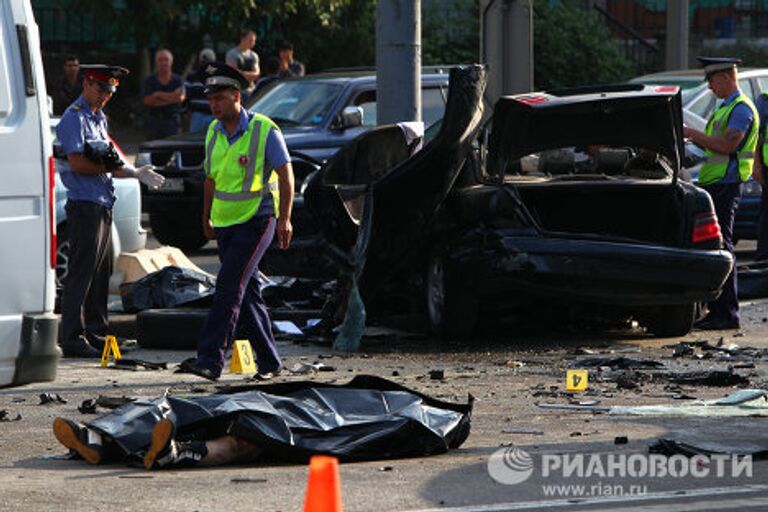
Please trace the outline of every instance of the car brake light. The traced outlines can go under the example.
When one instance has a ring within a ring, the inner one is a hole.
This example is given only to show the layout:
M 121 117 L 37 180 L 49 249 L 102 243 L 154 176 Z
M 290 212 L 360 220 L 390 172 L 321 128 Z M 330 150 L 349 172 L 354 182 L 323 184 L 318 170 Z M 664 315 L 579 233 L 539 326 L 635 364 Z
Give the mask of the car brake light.
M 695 215 L 691 239 L 693 243 L 697 243 L 720 238 L 721 234 L 720 227 L 714 212 L 708 212 Z
M 528 105 L 533 105 L 540 104 L 548 102 L 548 100 L 545 96 L 537 95 L 527 95 L 525 96 L 521 96 L 515 99 L 519 102 Z
M 676 86 L 671 85 L 669 86 L 657 86 L 655 89 L 656 92 L 663 93 L 677 93 L 679 88 Z
M 56 269 L 57 251 L 57 240 L 55 206 L 55 170 L 54 157 L 49 155 L 48 167 L 48 171 L 49 191 L 48 189 L 49 229 L 50 255 L 50 265 L 52 269 Z

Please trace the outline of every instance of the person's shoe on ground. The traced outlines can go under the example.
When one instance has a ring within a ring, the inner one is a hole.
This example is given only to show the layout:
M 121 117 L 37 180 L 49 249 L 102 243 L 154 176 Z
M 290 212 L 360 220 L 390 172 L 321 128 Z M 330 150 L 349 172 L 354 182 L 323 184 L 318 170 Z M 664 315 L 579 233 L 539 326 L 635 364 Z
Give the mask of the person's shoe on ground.
M 220 378 L 220 373 L 208 368 L 200 366 L 196 358 L 190 358 L 181 362 L 175 372 L 176 373 L 188 373 L 196 375 L 212 381 L 216 381 Z
M 252 377 L 248 380 L 257 381 L 268 381 L 273 379 L 281 374 L 282 366 L 272 371 L 259 371 Z
M 84 335 L 89 344 L 101 352 L 106 344 L 106 336 L 92 333 L 86 331 Z M 126 339 L 119 337 L 115 336 L 119 348 L 125 346 Z
M 193 466 L 201 462 L 207 454 L 207 449 L 204 441 L 193 441 L 181 442 L 174 439 L 176 430 L 173 422 L 167 418 L 162 418 L 153 429 L 151 439 L 151 444 L 144 458 L 144 465 L 146 469 L 160 469 L 170 467 L 184 467 Z
M 75 452 L 92 465 L 102 463 L 104 451 L 101 435 L 85 426 L 76 422 L 59 417 L 54 420 L 53 427 L 54 434 L 56 438 L 62 445 Z
M 699 330 L 732 330 L 741 328 L 739 320 L 718 317 L 711 315 L 707 315 L 706 317 L 694 323 L 694 329 Z
M 62 346 L 63 357 L 68 358 L 89 358 L 93 359 L 97 358 L 101 358 L 101 351 L 90 344 L 84 336 L 79 336 L 76 341 L 64 344 Z

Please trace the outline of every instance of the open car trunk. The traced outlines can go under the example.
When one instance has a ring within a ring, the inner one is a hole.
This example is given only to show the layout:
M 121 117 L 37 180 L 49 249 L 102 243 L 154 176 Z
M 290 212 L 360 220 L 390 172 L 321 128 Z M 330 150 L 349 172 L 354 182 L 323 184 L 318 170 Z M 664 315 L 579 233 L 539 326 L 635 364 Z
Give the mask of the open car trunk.
M 542 231 L 603 237 L 610 239 L 627 240 L 674 247 L 684 246 L 686 217 L 679 189 L 668 184 L 650 184 L 604 182 L 555 184 L 551 183 L 518 184 L 517 189 L 524 204 Z

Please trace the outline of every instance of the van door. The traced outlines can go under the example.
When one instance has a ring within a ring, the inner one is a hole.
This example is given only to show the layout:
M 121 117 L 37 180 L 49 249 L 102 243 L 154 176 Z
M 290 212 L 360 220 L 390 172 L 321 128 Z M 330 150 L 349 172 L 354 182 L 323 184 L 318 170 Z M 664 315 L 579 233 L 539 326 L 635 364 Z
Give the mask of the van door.
M 51 154 L 51 138 L 48 127 L 47 99 L 38 33 L 29 0 L 0 1 L 0 156 L 0 287 L 0 387 L 54 379 L 57 360 L 56 336 L 57 318 L 52 314 L 54 297 L 55 235 L 52 193 L 53 172 Z

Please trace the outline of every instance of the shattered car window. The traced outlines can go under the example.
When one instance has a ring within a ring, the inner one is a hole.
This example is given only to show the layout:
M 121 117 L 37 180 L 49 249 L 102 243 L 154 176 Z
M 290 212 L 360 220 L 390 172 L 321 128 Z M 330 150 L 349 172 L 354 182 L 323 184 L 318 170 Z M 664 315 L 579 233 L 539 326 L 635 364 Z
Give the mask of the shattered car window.
M 510 161 L 506 168 L 506 176 L 519 176 L 549 178 L 569 177 L 574 178 L 599 175 L 603 177 L 646 179 L 662 179 L 671 177 L 673 173 L 671 165 L 666 157 L 653 151 L 629 147 L 613 147 L 596 144 L 582 147 L 564 147 L 549 149 L 524 156 L 518 160 Z
M 279 124 L 293 126 L 311 126 L 321 124 L 326 117 L 342 90 L 342 85 L 312 81 L 289 81 L 277 85 L 263 96 L 250 107 L 250 112 L 258 112 L 274 120 Z

